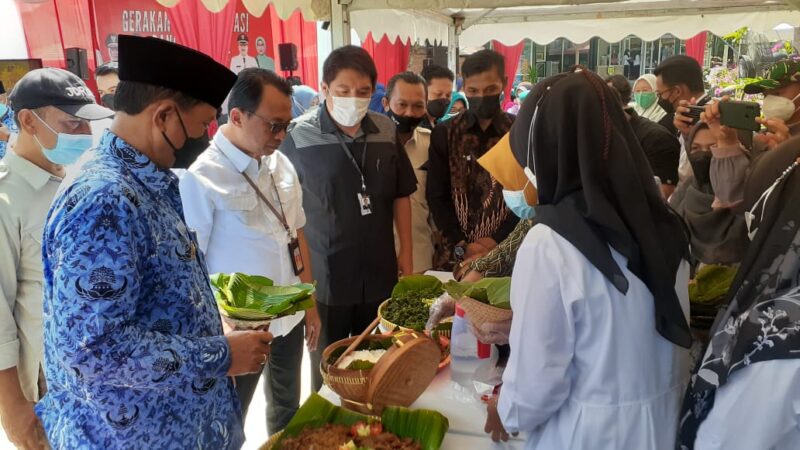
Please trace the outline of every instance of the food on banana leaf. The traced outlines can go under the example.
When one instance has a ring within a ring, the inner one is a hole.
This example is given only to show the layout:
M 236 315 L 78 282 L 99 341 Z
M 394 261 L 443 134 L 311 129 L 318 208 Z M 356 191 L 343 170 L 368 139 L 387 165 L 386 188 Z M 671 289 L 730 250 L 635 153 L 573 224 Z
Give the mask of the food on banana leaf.
M 384 356 L 387 350 L 383 349 L 378 349 L 376 350 L 362 350 L 354 351 L 344 357 L 337 367 L 340 369 L 355 370 L 371 370 L 377 362 Z
M 439 450 L 449 425 L 447 418 L 435 411 L 425 410 L 410 410 L 405 408 L 387 407 L 379 420 L 346 410 L 332 404 L 317 394 L 312 394 L 291 420 L 277 441 L 269 450 L 307 450 L 312 448 L 331 450 Z
M 236 273 L 229 274 L 217 273 L 210 277 L 216 301 L 218 305 L 227 316 L 239 320 L 264 321 L 290 315 L 314 307 L 314 301 L 312 295 L 315 290 L 314 284 L 297 284 L 290 286 L 275 286 L 273 281 L 266 277 Z
M 428 320 L 431 306 L 436 299 L 444 293 L 444 288 L 440 280 L 434 277 L 426 275 L 410 275 L 402 278 L 393 289 L 391 299 L 381 311 L 382 317 L 393 324 L 418 331 L 423 331 Z
M 459 282 L 452 280 L 447 282 L 444 287 L 450 296 L 457 300 L 464 297 L 468 297 L 495 307 L 505 309 L 511 309 L 510 299 L 511 277 L 503 277 L 501 278 L 485 278 L 476 282 Z
M 736 275 L 738 268 L 733 266 L 713 265 L 706 265 L 697 272 L 694 279 L 690 281 L 688 289 L 690 301 L 696 304 L 702 304 L 717 303 L 724 299 Z

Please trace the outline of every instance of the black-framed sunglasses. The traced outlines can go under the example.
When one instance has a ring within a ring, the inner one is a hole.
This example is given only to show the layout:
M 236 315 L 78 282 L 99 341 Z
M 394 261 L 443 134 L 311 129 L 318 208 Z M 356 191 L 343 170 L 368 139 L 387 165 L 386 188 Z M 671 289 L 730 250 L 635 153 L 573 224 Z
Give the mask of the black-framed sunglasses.
M 291 123 L 292 122 L 277 122 L 269 120 L 252 111 L 246 111 L 250 114 L 257 117 L 269 125 L 269 129 L 271 134 L 277 134 L 286 131 Z

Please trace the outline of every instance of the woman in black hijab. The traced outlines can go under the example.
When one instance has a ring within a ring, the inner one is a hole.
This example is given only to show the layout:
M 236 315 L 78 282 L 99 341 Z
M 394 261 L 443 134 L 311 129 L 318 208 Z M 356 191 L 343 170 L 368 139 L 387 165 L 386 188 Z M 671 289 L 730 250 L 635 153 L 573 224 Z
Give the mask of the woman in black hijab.
M 748 243 L 746 227 L 743 212 L 736 208 L 711 208 L 714 201 L 714 191 L 710 174 L 713 156 L 710 147 L 718 142 L 706 123 L 699 122 L 691 131 L 686 141 L 685 150 L 692 169 L 693 176 L 683 182 L 670 199 L 670 204 L 685 222 L 690 233 L 692 255 L 698 261 L 704 264 L 717 264 L 728 265 L 737 264 L 741 261 Z
M 512 151 L 538 191 L 539 203 L 535 208 L 536 226 L 528 233 L 516 257 L 511 294 L 514 313 L 510 338 L 511 354 L 496 409 L 490 402 L 487 429 L 496 438 L 507 438 L 506 431 L 529 433 L 528 449 L 671 449 L 674 445 L 681 394 L 688 371 L 688 348 L 691 342 L 688 324 L 688 245 L 679 218 L 670 211 L 655 184 L 652 171 L 614 93 L 596 74 L 582 70 L 546 79 L 528 96 L 511 131 Z
M 749 234 L 752 239 L 729 293 L 729 307 L 715 322 L 708 347 L 692 378 L 684 401 L 679 432 L 679 449 L 714 449 L 737 450 L 767 449 L 784 450 L 800 448 L 800 332 L 800 207 L 800 174 L 797 169 L 797 159 L 800 155 L 800 138 L 796 138 L 761 156 L 752 171 L 745 186 L 744 201 L 749 222 Z

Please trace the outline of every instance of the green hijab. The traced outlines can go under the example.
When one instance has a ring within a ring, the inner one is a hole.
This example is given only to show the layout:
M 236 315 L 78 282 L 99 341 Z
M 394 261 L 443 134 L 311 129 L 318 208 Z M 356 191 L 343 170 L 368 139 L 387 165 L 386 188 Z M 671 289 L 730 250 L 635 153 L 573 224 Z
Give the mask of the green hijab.
M 451 111 L 454 105 L 457 101 L 462 101 L 465 105 L 468 110 L 469 106 L 469 103 L 464 93 L 460 92 L 454 92 L 451 97 L 451 101 L 446 111 L 447 111 L 444 117 L 439 120 L 439 122 L 443 122 L 449 120 L 454 117 L 459 114 L 451 114 Z

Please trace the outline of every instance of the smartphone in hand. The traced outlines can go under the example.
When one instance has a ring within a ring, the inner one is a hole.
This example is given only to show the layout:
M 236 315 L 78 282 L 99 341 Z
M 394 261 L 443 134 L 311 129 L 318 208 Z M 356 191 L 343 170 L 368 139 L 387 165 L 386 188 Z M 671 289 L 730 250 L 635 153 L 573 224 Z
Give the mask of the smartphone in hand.
M 690 105 L 686 107 L 689 109 L 689 113 L 684 114 L 692 119 L 691 125 L 693 126 L 697 124 L 700 120 L 701 115 L 705 110 L 705 106 Z
M 732 128 L 752 131 L 756 132 L 760 130 L 761 125 L 756 122 L 756 118 L 760 116 L 760 105 L 754 102 L 738 101 L 729 101 L 719 103 L 720 119 L 720 124 Z

